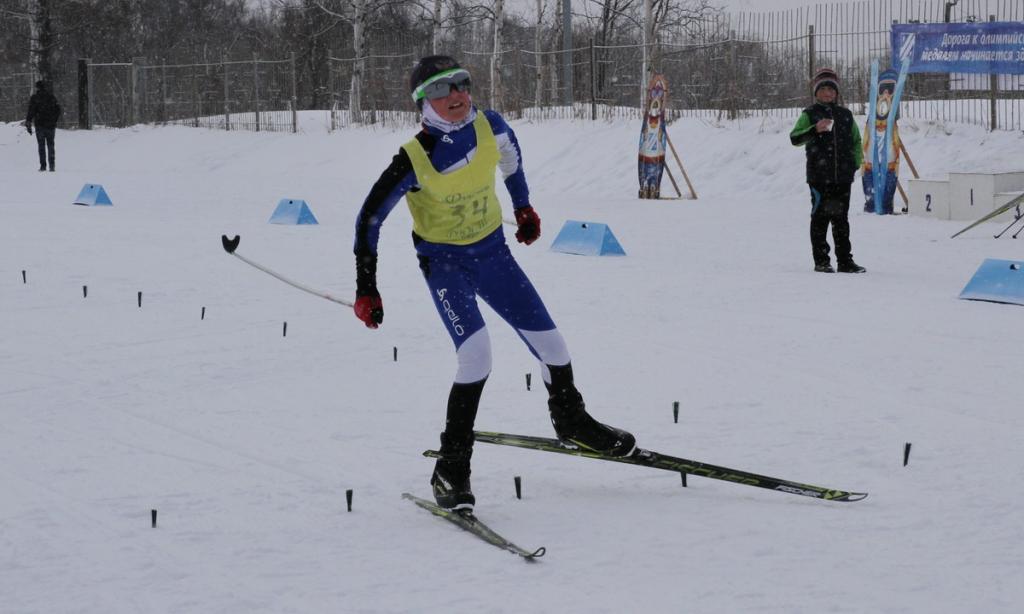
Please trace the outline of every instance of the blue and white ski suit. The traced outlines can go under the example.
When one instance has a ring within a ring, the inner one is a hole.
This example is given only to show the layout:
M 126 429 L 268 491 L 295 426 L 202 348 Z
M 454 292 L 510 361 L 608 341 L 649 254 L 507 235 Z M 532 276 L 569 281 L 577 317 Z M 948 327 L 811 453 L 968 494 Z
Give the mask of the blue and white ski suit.
M 413 231 L 413 239 L 420 267 L 439 315 L 456 348 L 458 368 L 454 382 L 461 384 L 481 381 L 489 375 L 492 362 L 489 336 L 476 299 L 480 297 L 515 329 L 541 364 L 543 379 L 551 383 L 547 365 L 561 366 L 570 363 L 567 347 L 537 292 L 512 255 L 500 227 L 472 243 L 462 245 L 426 240 Z M 421 188 L 413 163 L 403 147 L 376 182 L 363 204 L 356 223 L 354 250 L 357 257 L 376 256 L 380 227 L 402 197 Z M 474 110 L 463 127 L 447 132 L 427 125 L 414 137 L 426 153 L 433 168 L 444 176 L 467 165 L 477 153 L 477 135 L 472 121 L 478 111 Z M 529 206 L 529 192 L 521 161 L 521 151 L 514 133 L 497 111 L 483 111 L 501 157 L 498 162 L 515 209 Z

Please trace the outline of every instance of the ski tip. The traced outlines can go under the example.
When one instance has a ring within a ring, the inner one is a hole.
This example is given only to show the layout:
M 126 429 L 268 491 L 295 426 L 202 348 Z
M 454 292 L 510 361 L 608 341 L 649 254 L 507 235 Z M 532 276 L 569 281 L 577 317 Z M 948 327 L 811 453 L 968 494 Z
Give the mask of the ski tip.
M 834 498 L 833 500 L 845 502 L 852 502 L 859 501 L 865 499 L 868 495 L 868 493 L 851 493 L 853 492 L 845 494 L 844 496 Z
M 228 254 L 233 254 L 237 248 L 240 242 L 240 235 L 235 235 L 234 239 L 228 239 L 227 235 L 222 235 L 222 243 L 223 247 Z
M 546 547 L 542 546 L 534 551 L 524 558 L 528 561 L 534 561 L 534 560 L 544 556 L 546 552 Z

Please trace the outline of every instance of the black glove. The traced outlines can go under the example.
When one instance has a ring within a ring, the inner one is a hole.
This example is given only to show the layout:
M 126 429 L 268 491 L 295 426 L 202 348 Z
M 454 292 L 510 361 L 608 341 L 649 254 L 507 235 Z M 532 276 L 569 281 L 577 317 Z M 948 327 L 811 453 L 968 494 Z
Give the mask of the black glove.
M 528 206 L 516 209 L 514 211 L 518 229 L 515 235 L 518 242 L 529 245 L 540 237 L 541 231 L 541 222 L 539 217 L 531 206 Z
M 383 308 L 381 298 L 376 286 L 376 279 L 377 257 L 372 255 L 356 255 L 356 272 L 357 276 L 356 285 L 356 299 L 354 305 L 354 311 L 357 317 L 369 328 L 376 328 L 383 322 Z
M 31 123 L 26 122 L 25 126 L 26 126 L 27 131 L 30 135 L 33 134 L 33 129 Z

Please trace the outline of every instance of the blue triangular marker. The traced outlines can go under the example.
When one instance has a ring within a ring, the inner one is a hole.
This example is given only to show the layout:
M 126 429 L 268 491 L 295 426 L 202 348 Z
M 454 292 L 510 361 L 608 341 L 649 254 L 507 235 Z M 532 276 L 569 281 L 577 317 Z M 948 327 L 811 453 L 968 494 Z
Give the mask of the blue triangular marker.
M 550 247 L 552 251 L 581 255 L 602 256 L 626 256 L 625 252 L 611 230 L 606 224 L 600 223 L 568 220 L 564 224 L 558 235 Z
M 282 199 L 278 204 L 268 223 L 276 224 L 295 225 L 316 225 L 318 222 L 305 201 L 300 199 Z
M 73 204 L 88 206 L 112 206 L 113 203 L 101 184 L 86 184 L 82 189 L 76 198 Z
M 1017 261 L 993 259 L 985 259 L 971 279 L 959 295 L 959 299 L 987 301 L 1001 303 L 1024 305 L 1024 261 Z

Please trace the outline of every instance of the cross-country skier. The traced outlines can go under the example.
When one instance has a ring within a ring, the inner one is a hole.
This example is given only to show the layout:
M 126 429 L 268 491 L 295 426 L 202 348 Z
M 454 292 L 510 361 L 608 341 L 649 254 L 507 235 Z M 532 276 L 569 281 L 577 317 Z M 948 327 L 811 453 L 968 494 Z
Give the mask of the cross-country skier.
M 355 315 L 371 329 L 383 322 L 383 307 L 376 280 L 379 227 L 403 195 L 413 218 L 413 243 L 431 298 L 456 348 L 457 369 L 448 400 L 445 427 L 440 436 L 441 450 L 430 481 L 438 506 L 451 509 L 471 509 L 476 501 L 470 487 L 470 461 L 474 440 L 473 427 L 482 391 L 492 365 L 489 335 L 477 303 L 478 296 L 514 328 L 541 365 L 542 376 L 549 393 L 548 406 L 556 435 L 563 441 L 613 455 L 629 455 L 636 445 L 632 434 L 600 423 L 586 412 L 582 396 L 574 384 L 568 349 L 536 290 L 513 257 L 504 238 L 501 209 L 495 191 L 495 171 L 500 167 L 515 211 L 517 241 L 530 245 L 540 236 L 540 219 L 531 205 L 517 138 L 500 114 L 492 110 L 480 111 L 472 104 L 470 74 L 449 56 L 429 56 L 417 61 L 408 83 L 414 101 L 422 113 L 422 130 L 399 150 L 366 197 L 356 222 L 354 246 L 357 272 Z
M 806 180 L 810 189 L 812 206 L 811 210 L 810 233 L 815 272 L 835 273 L 831 265 L 827 237 L 828 226 L 831 222 L 838 271 L 846 273 L 862 273 L 867 270 L 854 262 L 849 235 L 850 231 L 848 217 L 851 188 L 855 173 L 862 162 L 861 136 L 852 114 L 848 109 L 838 104 L 839 80 L 834 70 L 823 68 L 818 70 L 813 80 L 814 105 L 804 109 L 790 135 L 793 146 L 804 146 L 806 154 Z

